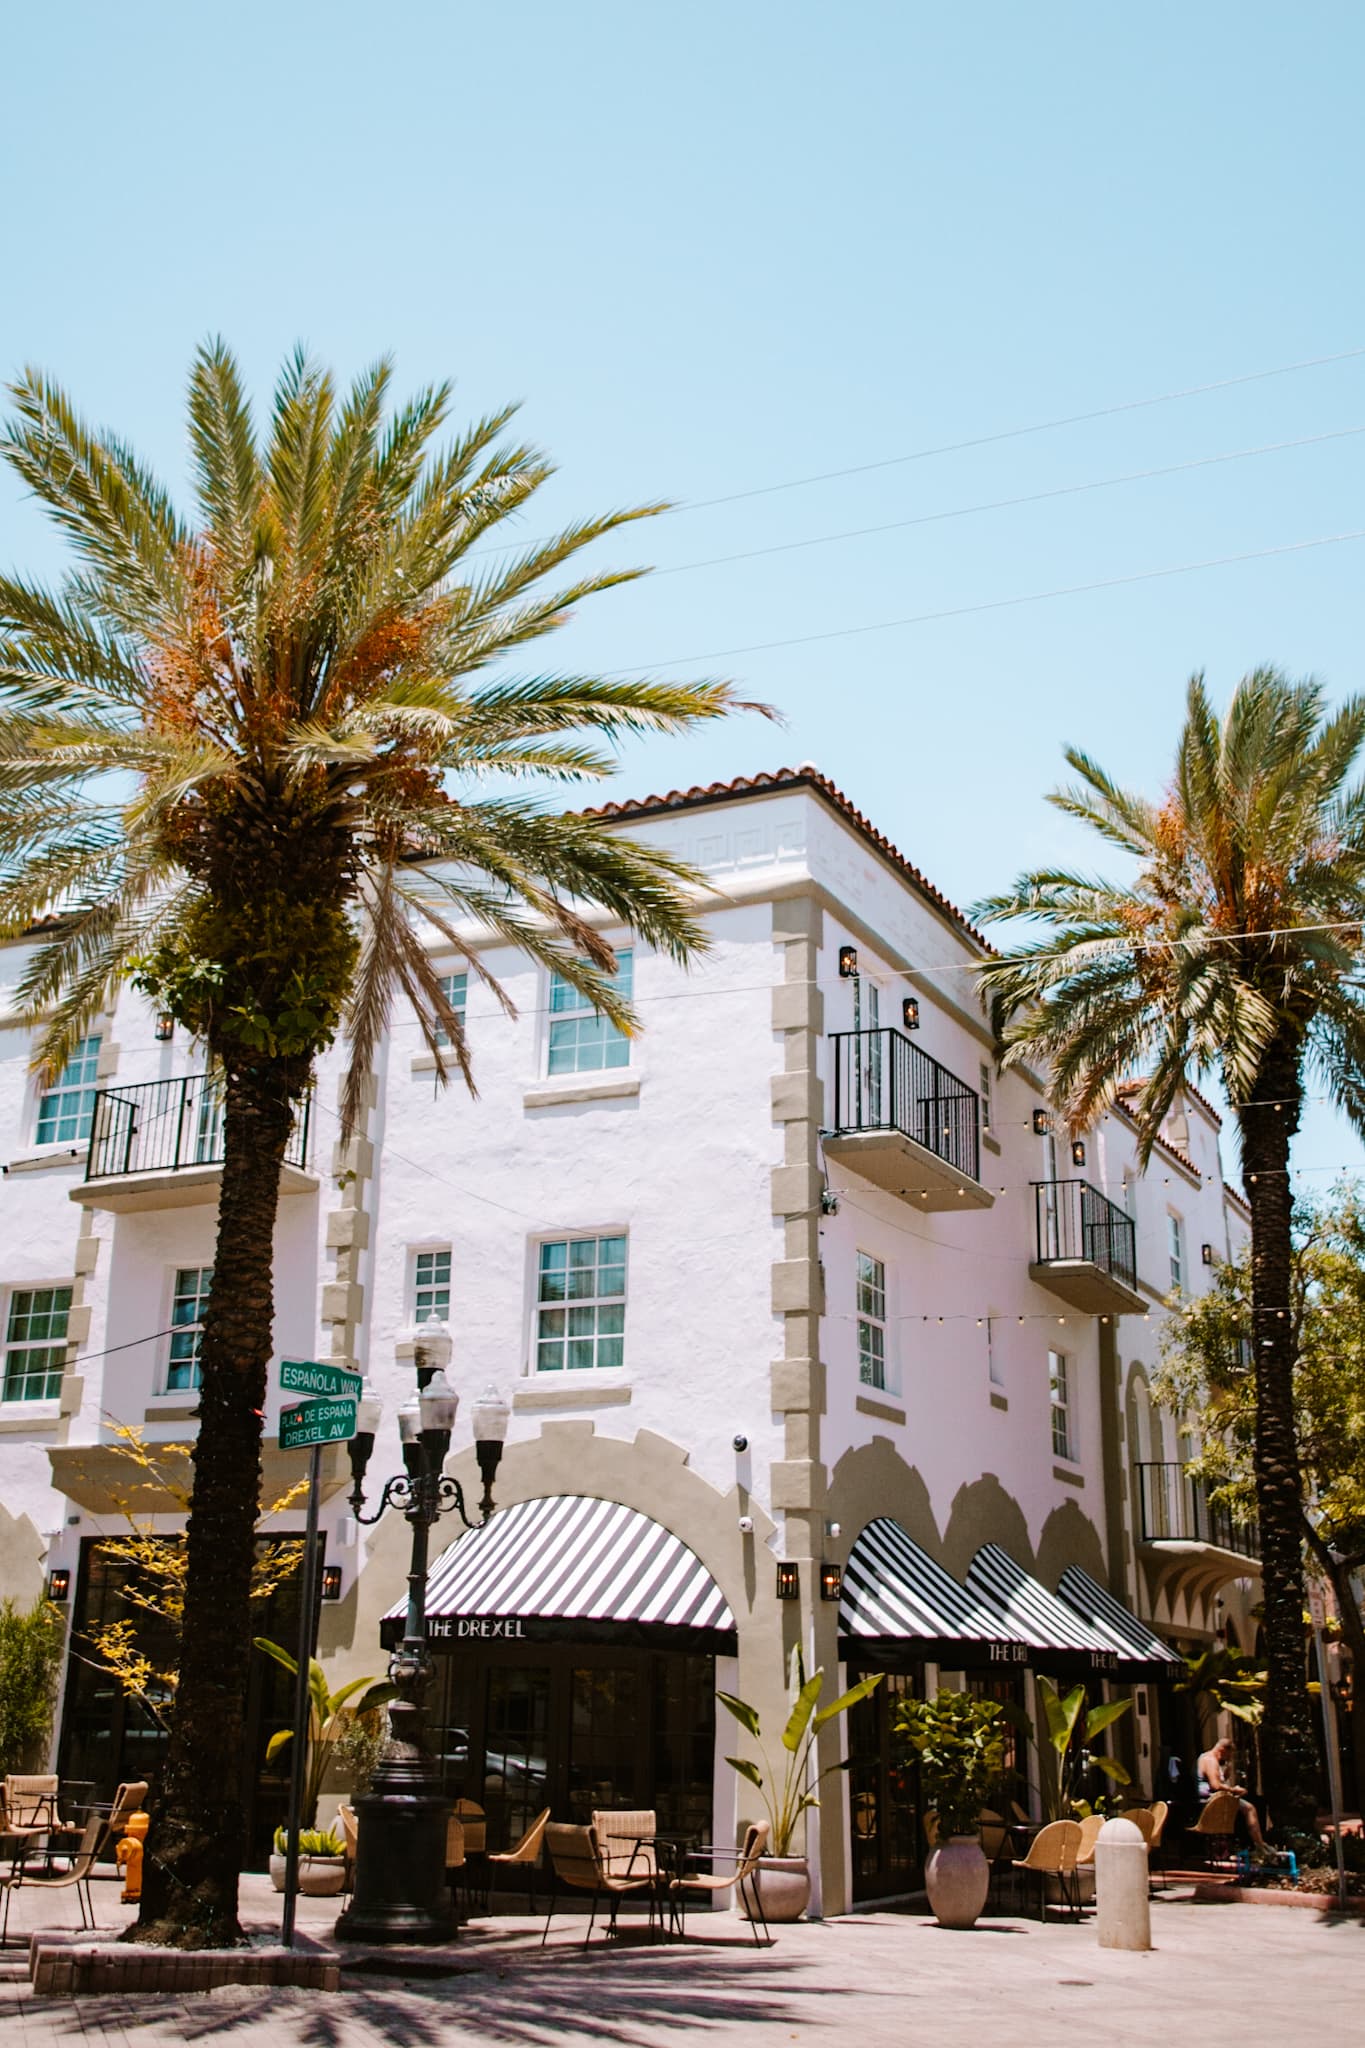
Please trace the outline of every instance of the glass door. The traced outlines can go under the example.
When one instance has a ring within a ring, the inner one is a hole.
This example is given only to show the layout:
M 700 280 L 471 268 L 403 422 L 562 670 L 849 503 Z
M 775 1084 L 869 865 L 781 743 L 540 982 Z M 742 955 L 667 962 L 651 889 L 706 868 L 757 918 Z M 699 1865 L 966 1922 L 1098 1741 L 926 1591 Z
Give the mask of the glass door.
M 490 1843 L 514 1844 L 540 1811 L 551 1802 L 548 1792 L 552 1675 L 548 1665 L 529 1666 L 495 1666 L 487 1671 L 482 1790 L 473 1795 L 485 1809 Z
M 919 1672 L 886 1672 L 876 1690 L 852 1709 L 848 1718 L 849 1762 L 848 1771 L 852 1853 L 852 1887 L 854 1899 L 885 1898 L 917 1888 L 921 1877 L 920 1803 L 917 1768 L 903 1757 L 891 1731 L 896 1707 L 902 1699 L 918 1696 L 922 1690 Z M 849 1684 L 868 1673 L 849 1665 Z

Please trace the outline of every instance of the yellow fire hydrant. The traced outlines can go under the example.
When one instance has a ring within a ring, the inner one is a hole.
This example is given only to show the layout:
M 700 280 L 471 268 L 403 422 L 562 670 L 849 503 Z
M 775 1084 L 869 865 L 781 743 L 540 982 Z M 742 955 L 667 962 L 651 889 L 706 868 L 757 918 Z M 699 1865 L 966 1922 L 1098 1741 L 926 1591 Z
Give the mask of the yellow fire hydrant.
M 149 1825 L 148 1813 L 139 1810 L 128 1817 L 123 1834 L 115 1849 L 115 1860 L 124 1873 L 124 1888 L 121 1894 L 121 1902 L 134 1903 L 140 1901 L 144 1844 Z

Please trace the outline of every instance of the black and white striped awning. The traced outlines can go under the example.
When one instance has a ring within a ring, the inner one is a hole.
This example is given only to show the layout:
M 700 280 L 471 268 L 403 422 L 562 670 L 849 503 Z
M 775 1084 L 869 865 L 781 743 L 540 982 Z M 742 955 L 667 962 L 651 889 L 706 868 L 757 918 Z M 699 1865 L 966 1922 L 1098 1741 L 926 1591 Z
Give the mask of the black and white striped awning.
M 1120 1646 L 1119 1675 L 1133 1679 L 1145 1678 L 1156 1679 L 1181 1673 L 1185 1665 L 1179 1653 L 1161 1639 L 1079 1566 L 1071 1565 L 1064 1572 L 1058 1585 L 1058 1596 L 1095 1627 L 1110 1635 Z
M 967 1587 L 1000 1617 L 1000 1627 L 1030 1645 L 1029 1663 L 1062 1671 L 1080 1669 L 1117 1675 L 1125 1650 L 1119 1639 L 1048 1590 L 996 1544 L 987 1543 L 978 1550 L 967 1573 Z
M 874 1646 L 880 1656 L 991 1663 L 1023 1661 L 1027 1653 L 1022 1643 L 1010 1640 L 997 1615 L 916 1544 L 893 1518 L 880 1517 L 867 1524 L 853 1545 L 843 1574 L 839 1620 L 842 1655 L 856 1658 Z
M 695 1553 L 669 1530 L 640 1512 L 617 1503 L 586 1496 L 560 1495 L 526 1500 L 497 1512 L 487 1524 L 460 1537 L 430 1568 L 427 1595 L 428 1631 L 433 1650 L 452 1648 L 468 1640 L 614 1642 L 729 1653 L 736 1647 L 734 1616 L 721 1590 Z M 384 1616 L 383 1638 L 389 1645 L 400 1635 L 406 1604 L 400 1600 Z

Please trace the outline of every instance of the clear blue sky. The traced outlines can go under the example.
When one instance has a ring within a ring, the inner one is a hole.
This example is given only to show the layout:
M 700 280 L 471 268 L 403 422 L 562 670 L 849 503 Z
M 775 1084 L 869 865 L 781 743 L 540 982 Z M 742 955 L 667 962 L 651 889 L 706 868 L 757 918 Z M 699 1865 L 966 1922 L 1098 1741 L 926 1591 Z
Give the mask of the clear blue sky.
M 1360 102 L 1365 20 L 1359 5 L 825 5 L 458 4 L 91 5 L 57 2 L 9 20 L 3 157 L 7 210 L 0 368 L 36 360 L 178 482 L 185 365 L 203 334 L 225 332 L 262 392 L 299 336 L 345 373 L 391 350 L 403 385 L 452 374 L 468 411 L 523 397 L 522 426 L 561 462 L 546 519 L 642 498 L 708 499 L 1365 346 Z M 1365 436 L 719 566 L 695 562 L 1365 425 L 1365 356 L 1142 410 L 669 517 L 616 555 L 676 570 L 591 606 L 558 644 L 559 659 L 613 668 L 655 664 L 1281 546 L 1365 526 Z M 785 733 L 753 720 L 626 758 L 619 794 L 813 759 L 960 903 L 1076 843 L 1041 801 L 1070 739 L 1140 786 L 1162 777 L 1189 672 L 1203 666 L 1218 694 L 1260 660 L 1318 673 L 1335 695 L 1361 688 L 1363 543 L 1355 542 L 1000 610 L 698 662 L 783 708 Z M 0 486 L 0 560 L 50 571 L 56 549 L 7 479 Z M 1315 1114 L 1297 1148 L 1305 1169 L 1361 1159 L 1357 1142 Z

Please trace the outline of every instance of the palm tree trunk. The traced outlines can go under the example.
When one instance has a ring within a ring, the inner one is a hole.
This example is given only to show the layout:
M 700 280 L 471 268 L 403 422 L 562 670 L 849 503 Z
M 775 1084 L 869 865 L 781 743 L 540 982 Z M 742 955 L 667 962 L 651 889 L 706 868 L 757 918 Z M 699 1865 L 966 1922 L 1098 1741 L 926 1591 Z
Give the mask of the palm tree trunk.
M 1265 1792 L 1276 1831 L 1293 1835 L 1313 1832 L 1317 1805 L 1317 1757 L 1306 1678 L 1303 1616 L 1302 1491 L 1293 1393 L 1294 1339 L 1291 1313 L 1292 1197 L 1289 1175 L 1290 1140 L 1298 1125 L 1301 1094 L 1298 1044 L 1283 1033 L 1269 1046 L 1249 1102 L 1239 1109 L 1243 1169 L 1252 1217 L 1252 1334 L 1257 1408 L 1254 1459 L 1263 1580 L 1262 1646 L 1269 1671 L 1262 1739 Z
M 250 1597 L 261 1481 L 260 1452 L 273 1320 L 273 1239 L 282 1163 L 291 1130 L 296 1062 L 262 1060 L 256 1068 L 229 1067 L 226 1078 L 223 1169 L 213 1281 L 202 1337 L 199 1430 L 194 1450 L 181 1661 L 170 1740 L 146 1858 L 140 1918 L 133 1938 L 191 1948 L 230 1945 L 243 1939 L 237 1916 L 238 1882 L 245 1844 L 240 1794 L 245 1684 L 251 1648 Z

